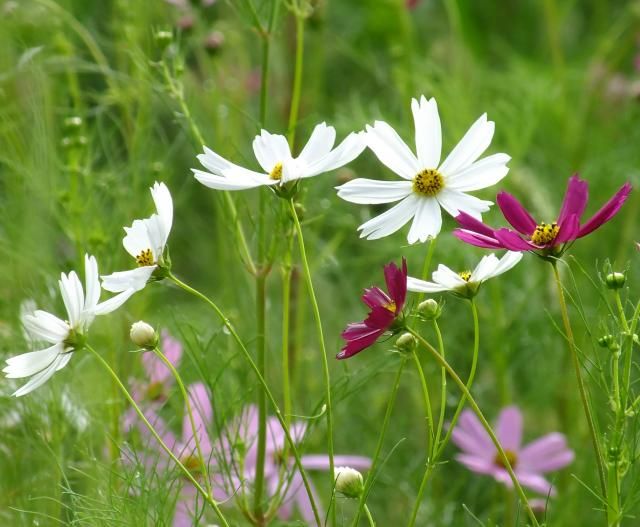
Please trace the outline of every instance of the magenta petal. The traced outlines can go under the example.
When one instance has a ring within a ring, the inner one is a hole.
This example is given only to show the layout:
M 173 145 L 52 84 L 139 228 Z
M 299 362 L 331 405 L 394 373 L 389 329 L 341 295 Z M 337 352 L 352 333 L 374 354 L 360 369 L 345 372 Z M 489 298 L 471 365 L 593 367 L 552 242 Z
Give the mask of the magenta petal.
M 459 224 L 462 229 L 474 232 L 489 237 L 493 237 L 494 228 L 493 229 L 470 215 L 464 212 L 460 212 L 455 218 L 456 222 Z
M 502 244 L 492 237 L 490 237 L 463 229 L 455 229 L 452 234 L 463 242 L 482 248 L 499 249 L 504 248 Z
M 456 441 L 455 431 L 457 430 L 463 433 L 465 437 L 474 442 L 476 446 L 468 451 L 473 452 L 486 458 L 492 458 L 495 454 L 495 447 L 486 431 L 483 427 L 481 423 L 472 411 L 468 410 L 464 410 L 461 414 L 452 437 L 453 441 L 461 448 L 466 449 Z
M 535 229 L 537 223 L 520 202 L 513 196 L 505 192 L 498 193 L 496 201 L 507 221 L 519 232 L 526 235 L 531 235 Z
M 182 494 L 176 503 L 172 527 L 191 527 L 194 523 L 193 511 L 195 508 L 195 490 L 192 486 L 189 492 L 186 487 L 182 490 Z
M 515 452 L 519 450 L 521 444 L 522 436 L 523 418 L 521 413 L 518 408 L 513 405 L 502 410 L 499 415 L 496 427 L 496 434 L 503 449 Z
M 559 245 L 576 239 L 580 228 L 579 223 L 579 217 L 575 214 L 571 214 L 563 220 L 563 222 L 559 225 L 559 229 L 558 234 L 556 238 L 553 243 L 555 245 Z
M 569 179 L 565 195 L 557 221 L 558 225 L 560 225 L 571 215 L 576 215 L 579 220 L 582 216 L 588 200 L 588 183 L 585 181 L 580 179 L 577 174 L 573 174 Z
M 402 258 L 402 269 L 399 269 L 393 262 L 386 265 L 384 268 L 385 279 L 390 296 L 396 304 L 396 312 L 400 312 L 404 306 L 407 289 L 407 268 L 406 259 Z
M 376 329 L 370 329 L 370 333 L 362 334 L 354 339 L 350 339 L 342 349 L 336 356 L 337 359 L 346 359 L 356 354 L 374 344 L 377 340 L 384 332 L 384 330 Z
M 377 287 L 373 287 L 365 289 L 362 299 L 363 301 L 369 308 L 380 307 L 390 304 L 392 301 L 390 297 L 383 291 Z
M 386 330 L 392 323 L 395 318 L 395 313 L 383 307 L 373 307 L 364 322 L 365 325 L 371 328 L 378 329 Z
M 587 235 L 595 230 L 615 216 L 626 200 L 632 188 L 630 183 L 625 183 L 611 199 L 582 226 L 577 236 L 579 238 Z
M 507 249 L 514 251 L 530 251 L 538 248 L 536 245 L 524 240 L 515 232 L 505 228 L 496 230 L 494 234 L 497 240 Z
M 495 468 L 493 462 L 479 457 L 467 454 L 457 454 L 455 457 L 456 460 L 464 465 L 469 469 L 474 472 L 482 474 L 489 474 L 493 475 Z

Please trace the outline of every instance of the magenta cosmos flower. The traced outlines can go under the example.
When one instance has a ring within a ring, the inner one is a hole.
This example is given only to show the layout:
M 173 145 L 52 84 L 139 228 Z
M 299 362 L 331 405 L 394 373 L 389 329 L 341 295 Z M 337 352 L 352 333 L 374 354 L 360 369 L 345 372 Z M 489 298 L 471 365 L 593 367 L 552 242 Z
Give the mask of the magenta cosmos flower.
M 381 335 L 391 328 L 396 320 L 401 314 L 406 300 L 407 284 L 407 268 L 406 261 L 403 257 L 401 270 L 392 262 L 383 267 L 388 294 L 377 287 L 366 288 L 361 299 L 371 310 L 363 322 L 350 323 L 340 336 L 347 342 L 337 355 L 336 359 L 346 359 L 356 354 L 375 343 Z
M 458 215 L 456 220 L 462 228 L 454 230 L 454 235 L 465 242 L 479 247 L 497 249 L 503 248 L 513 251 L 537 251 L 544 256 L 562 254 L 568 244 L 591 233 L 615 216 L 627 198 L 632 188 L 629 183 L 625 183 L 607 203 L 588 220 L 583 223 L 581 219 L 588 201 L 588 183 L 574 174 L 569 180 L 567 188 L 559 215 L 556 221 L 549 223 L 542 222 L 538 223 L 515 197 L 505 192 L 500 192 L 497 197 L 497 203 L 506 219 L 515 230 L 504 228 L 494 229 L 465 213 Z
M 545 473 L 561 469 L 574 461 L 574 452 L 568 448 L 564 434 L 550 433 L 526 445 L 522 446 L 523 416 L 517 407 L 511 406 L 503 409 L 500 413 L 495 427 L 496 435 L 521 485 L 525 486 L 543 495 L 553 495 L 554 491 L 551 484 L 544 478 Z M 463 451 L 455 458 L 473 472 L 492 476 L 498 481 L 510 487 L 513 483 L 491 439 L 475 415 L 469 410 L 464 410 L 461 415 L 459 421 L 452 434 L 452 441 Z

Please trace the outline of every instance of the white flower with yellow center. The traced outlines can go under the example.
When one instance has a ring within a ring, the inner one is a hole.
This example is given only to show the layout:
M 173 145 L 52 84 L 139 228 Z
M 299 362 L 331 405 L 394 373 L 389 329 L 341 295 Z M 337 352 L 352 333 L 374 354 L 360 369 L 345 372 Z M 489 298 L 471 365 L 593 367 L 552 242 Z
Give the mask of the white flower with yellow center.
M 359 178 L 337 187 L 339 196 L 347 201 L 359 204 L 380 204 L 401 201 L 384 213 L 368 221 L 359 227 L 362 237 L 369 239 L 378 239 L 396 232 L 413 218 L 413 222 L 408 234 L 408 243 L 423 242 L 438 235 L 442 226 L 441 207 L 454 217 L 463 211 L 480 220 L 482 213 L 488 210 L 492 202 L 481 200 L 466 193 L 493 185 L 505 177 L 508 171 L 506 164 L 511 158 L 502 152 L 477 160 L 491 143 L 495 126 L 484 114 L 475 122 L 445 160 L 441 164 L 441 124 L 435 99 L 426 100 L 424 96 L 419 100 L 412 99 L 412 109 L 415 126 L 416 156 L 390 125 L 380 120 L 366 128 L 367 144 L 381 162 L 403 179 L 402 181 L 383 181 Z
M 71 271 L 68 275 L 62 274 L 59 284 L 61 294 L 67 313 L 67 320 L 63 320 L 50 313 L 40 310 L 23 315 L 22 320 L 25 328 L 34 341 L 47 343 L 52 345 L 44 349 L 19 355 L 6 360 L 7 366 L 2 370 L 8 378 L 32 378 L 12 395 L 17 397 L 31 392 L 47 381 L 53 374 L 66 366 L 75 351 L 81 349 L 85 343 L 87 331 L 95 316 L 112 312 L 125 302 L 128 296 L 120 294 L 99 304 L 99 299 L 101 291 L 97 263 L 93 256 L 85 255 L 85 291 L 75 271 Z
M 123 245 L 125 249 L 135 260 L 138 267 L 131 270 L 113 273 L 102 277 L 102 286 L 106 291 L 127 293 L 127 298 L 144 287 L 159 266 L 164 266 L 164 253 L 169 235 L 172 227 L 173 213 L 173 204 L 171 195 L 165 184 L 156 182 L 150 190 L 157 212 L 148 218 L 134 221 L 131 227 L 124 227 L 126 235 L 123 239 Z
M 311 177 L 339 168 L 356 158 L 365 149 L 364 133 L 351 133 L 334 149 L 336 134 L 334 127 L 321 123 L 315 127 L 307 143 L 298 156 L 294 158 L 285 137 L 262 130 L 260 135 L 256 136 L 253 142 L 254 155 L 264 172 L 258 172 L 241 167 L 226 160 L 205 146 L 204 153 L 197 156 L 199 161 L 209 172 L 192 169 L 196 179 L 207 187 L 220 190 L 241 190 L 264 186 L 283 185 L 289 182 Z
M 426 281 L 412 277 L 407 277 L 407 289 L 412 292 L 427 293 L 450 292 L 465 297 L 471 297 L 477 294 L 479 287 L 487 280 L 500 275 L 511 269 L 520 262 L 523 256 L 523 252 L 515 252 L 509 251 L 499 260 L 493 253 L 483 257 L 473 271 L 464 271 L 457 273 L 441 263 L 432 274 L 432 282 Z

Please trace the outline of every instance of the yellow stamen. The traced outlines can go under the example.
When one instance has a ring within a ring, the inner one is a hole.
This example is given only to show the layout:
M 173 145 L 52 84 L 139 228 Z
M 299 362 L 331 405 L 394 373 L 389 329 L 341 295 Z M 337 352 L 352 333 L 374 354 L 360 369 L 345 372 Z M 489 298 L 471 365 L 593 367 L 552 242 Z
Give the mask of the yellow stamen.
M 470 280 L 472 272 L 467 270 L 465 271 L 459 272 L 458 274 L 463 280 L 467 282 Z
M 506 449 L 504 451 L 506 459 L 507 459 L 512 469 L 515 469 L 518 461 L 518 457 L 516 452 Z M 494 464 L 498 466 L 507 469 L 502 458 L 498 453 L 494 460 Z
M 283 171 L 283 166 L 281 162 L 277 162 L 269 175 L 270 179 L 275 180 L 281 180 Z
M 384 305 L 383 306 L 383 307 L 392 313 L 396 313 L 397 307 L 395 301 L 392 301 Z
M 545 245 L 550 243 L 554 241 L 558 234 L 559 230 L 557 223 L 547 224 L 543 222 L 541 224 L 537 225 L 531 237 L 532 242 L 537 245 Z
M 136 261 L 139 267 L 146 266 L 150 266 L 154 264 L 154 258 L 151 249 L 145 249 L 136 257 Z
M 418 173 L 413 179 L 413 183 L 412 188 L 415 193 L 430 197 L 437 195 L 444 187 L 444 177 L 435 169 L 425 169 Z

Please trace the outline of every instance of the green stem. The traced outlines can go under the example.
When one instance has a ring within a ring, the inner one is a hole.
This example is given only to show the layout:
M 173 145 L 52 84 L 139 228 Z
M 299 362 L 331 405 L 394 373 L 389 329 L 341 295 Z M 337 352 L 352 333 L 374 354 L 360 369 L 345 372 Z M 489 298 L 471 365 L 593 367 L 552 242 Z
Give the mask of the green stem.
M 268 83 L 270 60 L 270 50 L 273 31 L 277 17 L 278 8 L 279 4 L 279 0 L 272 0 L 270 16 L 267 29 L 263 34 L 263 46 L 260 95 L 260 113 L 259 126 L 264 129 L 266 122 L 267 101 L 268 89 Z
M 311 490 L 307 474 L 302 464 L 300 456 L 294 440 L 284 419 L 281 411 L 275 399 L 257 365 L 233 326 L 229 320 L 216 304 L 205 295 L 180 280 L 171 273 L 167 277 L 174 282 L 178 287 L 202 300 L 212 308 L 229 331 L 241 350 L 243 355 L 258 379 L 259 383 L 269 402 L 274 409 L 275 415 L 281 425 L 291 452 L 294 457 L 296 467 L 300 473 L 311 505 L 317 527 L 321 527 L 321 522 L 314 496 Z
M 288 127 L 288 141 L 292 151 L 295 144 L 295 138 L 299 109 L 301 93 L 304 50 L 304 18 L 303 14 L 299 12 L 295 12 L 296 32 L 296 40 L 295 63 L 294 76 L 291 99 Z
M 434 449 L 438 446 L 443 428 L 444 428 L 444 423 L 446 407 L 446 371 L 441 367 L 441 397 L 440 414 L 434 442 Z M 433 324 L 438 342 L 438 348 L 442 357 L 445 358 L 445 351 L 443 338 L 438 323 L 434 319 Z M 472 372 L 476 371 L 472 361 Z M 469 387 L 468 382 L 467 385 Z
M 254 483 L 254 516 L 260 523 L 264 522 L 263 513 L 262 501 L 264 489 L 266 446 L 267 426 L 267 404 L 264 390 L 259 390 L 258 395 L 258 429 L 256 467 L 256 471 Z M 265 328 L 266 290 L 266 275 L 262 272 L 256 273 L 256 315 L 257 333 L 256 337 L 257 365 L 261 376 L 266 379 Z
M 414 349 L 412 354 L 421 385 L 424 401 L 427 424 L 427 452 L 432 448 L 434 440 L 434 423 L 432 409 L 428 387 L 423 369 L 418 355 Z
M 406 363 L 407 357 L 403 355 L 400 365 L 397 372 L 387 406 L 381 430 L 368 474 L 364 485 L 364 489 L 359 501 L 357 514 L 352 524 L 352 527 L 357 527 L 361 516 L 366 506 L 366 501 L 376 475 L 376 469 L 388 428 L 392 412 L 395 402 L 400 383 L 401 375 Z
M 502 447 L 495 433 L 483 414 L 472 395 L 455 371 L 443 357 L 439 354 L 437 350 L 420 335 L 412 329 L 408 328 L 408 331 L 415 336 L 422 345 L 447 372 L 458 387 L 476 415 L 492 441 L 497 451 L 504 468 L 507 470 L 520 499 L 526 510 L 532 523 L 536 527 L 540 527 L 535 515 L 520 484 Z
M 329 462 L 329 474 L 332 490 L 334 485 L 334 456 L 333 433 L 333 416 L 331 400 L 331 388 L 329 368 L 321 318 L 319 307 L 314 289 L 301 226 L 293 200 L 289 200 L 290 210 L 294 223 L 298 240 L 299 251 L 302 262 L 305 278 L 314 316 L 320 347 L 325 388 L 327 431 L 327 443 Z M 335 520 L 335 507 L 331 507 L 332 513 L 332 519 Z M 334 526 L 337 523 L 333 521 Z
M 289 353 L 290 311 L 291 290 L 292 268 L 292 255 L 293 235 L 289 237 L 283 265 L 282 281 L 282 363 L 283 400 L 284 418 L 288 425 L 292 411 L 291 400 L 290 374 Z
M 153 426 L 147 419 L 116 373 L 97 351 L 87 344 L 85 347 L 97 358 L 102 365 L 109 373 L 120 389 L 126 398 L 150 432 L 158 442 L 162 448 L 185 476 L 213 509 L 221 523 L 226 527 L 230 526 L 222 513 L 218 505 L 212 497 L 198 482 L 191 473 L 174 454 L 170 448 L 166 445 Z
M 169 359 L 156 347 L 153 351 L 167 367 L 171 372 L 177 383 L 185 402 L 186 409 L 192 430 L 195 444 L 200 464 L 204 472 L 204 480 L 207 491 L 209 495 L 212 495 L 212 490 L 209 475 L 209 471 L 208 460 L 205 460 L 202 450 L 198 432 L 193 415 L 190 399 L 181 377 Z
M 370 527 L 375 527 L 376 525 L 372 515 L 367 505 L 365 503 L 363 507 L 365 515 L 368 521 Z
M 582 404 L 587 422 L 596 459 L 598 474 L 603 495 L 606 501 L 607 490 L 603 457 L 598 439 L 594 421 L 589 402 L 581 371 L 581 366 L 579 360 L 569 317 L 562 284 L 556 262 L 552 262 L 552 267 L 556 284 L 559 302 L 567 341 L 577 380 L 579 392 Z

